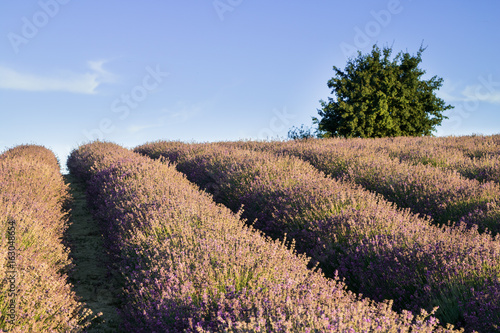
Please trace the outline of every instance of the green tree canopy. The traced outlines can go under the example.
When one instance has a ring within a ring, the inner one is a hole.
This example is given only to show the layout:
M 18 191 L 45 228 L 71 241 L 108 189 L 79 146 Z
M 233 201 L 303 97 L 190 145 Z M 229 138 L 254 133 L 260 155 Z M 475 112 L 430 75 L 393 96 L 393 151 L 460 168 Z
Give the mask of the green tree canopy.
M 358 58 L 349 59 L 344 71 L 334 66 L 335 76 L 327 82 L 336 98 L 329 97 L 327 102 L 320 100 L 322 108 L 317 110 L 322 119 L 313 118 L 314 122 L 318 124 L 319 130 L 328 136 L 359 137 L 417 136 L 430 135 L 446 117 L 442 115 L 443 111 L 453 108 L 435 95 L 434 91 L 442 86 L 443 79 L 435 76 L 428 80 L 421 80 L 426 71 L 418 68 L 424 48 L 421 46 L 416 56 L 401 52 L 391 61 L 392 48 L 385 47 L 382 51 L 378 46 L 374 45 L 371 54 L 362 55 L 358 50 Z

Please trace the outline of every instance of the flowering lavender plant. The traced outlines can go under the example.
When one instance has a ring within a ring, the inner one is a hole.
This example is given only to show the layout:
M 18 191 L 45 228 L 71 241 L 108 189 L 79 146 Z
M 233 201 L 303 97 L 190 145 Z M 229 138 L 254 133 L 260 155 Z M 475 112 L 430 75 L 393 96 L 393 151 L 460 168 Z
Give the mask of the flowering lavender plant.
M 345 279 L 349 288 L 377 300 L 392 299 L 397 310 L 408 309 L 415 311 L 422 307 L 429 309 L 439 305 L 437 315 L 442 321 L 462 326 L 468 329 L 494 330 L 500 323 L 500 302 L 495 297 L 500 289 L 500 239 L 487 233 L 479 233 L 476 228 L 466 229 L 464 225 L 436 227 L 427 219 L 398 208 L 378 195 L 369 192 L 352 182 L 336 180 L 325 176 L 310 164 L 293 157 L 281 156 L 266 152 L 236 149 L 232 144 L 185 144 L 165 142 L 157 142 L 137 147 L 135 151 L 154 157 L 174 158 L 177 168 L 186 174 L 189 179 L 213 194 L 215 199 L 237 212 L 243 204 L 243 216 L 268 235 L 281 238 L 286 234 L 296 241 L 298 251 L 309 255 L 318 262 L 327 275 L 332 276 L 337 272 Z M 276 143 L 268 143 L 263 151 Z M 245 143 L 246 147 L 260 144 Z M 283 149 L 277 143 L 275 149 Z
M 148 158 L 108 143 L 96 142 L 79 148 L 72 153 L 68 163 L 71 172 L 87 179 L 88 193 L 94 213 L 101 221 L 108 244 L 115 255 L 124 281 L 122 313 L 127 331 L 142 332 L 384 332 L 392 331 L 411 332 L 452 331 L 438 326 L 438 320 L 423 310 L 418 317 L 407 311 L 395 313 L 388 302 L 376 303 L 347 291 L 343 282 L 337 277 L 325 278 L 322 273 L 307 268 L 309 259 L 288 248 L 285 241 L 273 241 L 245 224 L 240 218 L 225 207 L 214 203 L 211 196 L 200 191 L 172 166 Z
M 68 198 L 67 186 L 63 181 L 57 159 L 51 151 L 41 146 L 29 145 L 21 145 L 13 148 L 0 155 L 0 274 L 1 278 L 0 289 L 0 332 L 81 332 L 90 322 L 91 311 L 78 301 L 65 273 L 71 265 L 67 251 L 61 242 L 66 227 L 67 217 L 62 205 Z

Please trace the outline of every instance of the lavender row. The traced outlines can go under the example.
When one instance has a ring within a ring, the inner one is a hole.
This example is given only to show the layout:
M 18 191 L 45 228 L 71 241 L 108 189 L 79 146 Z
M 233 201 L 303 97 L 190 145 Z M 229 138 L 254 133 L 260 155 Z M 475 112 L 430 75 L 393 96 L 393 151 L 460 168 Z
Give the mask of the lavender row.
M 378 153 L 386 153 L 390 156 L 399 160 L 415 164 L 427 164 L 444 169 L 454 170 L 463 176 L 470 179 L 475 179 L 482 182 L 491 181 L 500 182 L 500 135 L 495 136 L 473 136 L 451 137 L 436 138 L 432 137 L 411 137 L 383 138 L 366 141 L 367 145 L 364 149 L 374 150 Z
M 0 226 L 1 240 L 0 274 L 1 278 L 0 289 L 0 332 L 80 332 L 89 324 L 91 312 L 80 303 L 67 280 L 66 272 L 71 265 L 67 250 L 61 242 L 66 227 L 67 217 L 63 210 L 63 203 L 68 197 L 67 188 L 59 171 L 59 165 L 53 153 L 44 147 L 32 145 L 25 145 L 12 148 L 0 156 Z
M 68 161 L 69 171 L 87 179 L 89 197 L 95 214 L 102 222 L 111 249 L 119 258 L 120 270 L 125 281 L 122 312 L 127 331 L 150 332 L 332 332 L 442 331 L 432 316 L 424 320 L 425 312 L 418 319 L 408 312 L 396 315 L 387 303 L 376 304 L 346 291 L 345 286 L 338 278 L 327 279 L 320 273 L 307 269 L 308 259 L 287 249 L 284 243 L 270 240 L 248 227 L 228 209 L 214 203 L 209 195 L 200 191 L 173 167 L 136 154 L 112 144 L 98 142 L 83 146 L 73 152 Z
M 370 140 L 365 140 L 365 145 L 363 149 L 375 151 L 378 154 L 387 154 L 391 157 L 406 162 L 414 164 L 427 164 L 443 169 L 454 170 L 463 176 L 470 179 L 475 179 L 482 182 L 491 181 L 500 182 L 500 134 L 499 136 L 475 137 L 446 137 L 442 138 L 426 137 L 411 137 L 381 138 Z M 334 144 L 340 140 L 327 140 Z
M 469 151 L 454 147 L 435 145 L 423 145 L 417 140 L 408 141 L 406 145 L 398 147 L 394 145 L 387 147 L 390 155 L 402 161 L 406 161 L 416 164 L 416 163 L 429 164 L 444 169 L 454 170 L 463 176 L 470 179 L 475 179 L 481 182 L 493 181 L 499 183 L 500 181 L 500 154 L 489 154 L 483 151 Z M 500 150 L 500 144 L 496 144 L 496 149 Z
M 428 147 L 439 149 L 453 150 L 461 152 L 466 157 L 473 159 L 479 159 L 483 157 L 500 155 L 500 134 L 495 135 L 485 136 L 476 135 L 468 136 L 428 137 L 395 137 L 385 138 L 363 139 L 346 139 L 338 138 L 330 140 L 331 142 L 352 141 L 361 142 L 368 147 L 379 148 L 383 148 L 387 146 L 401 147 L 410 146 L 419 146 L 425 149 Z
M 457 172 L 465 178 L 475 179 L 481 182 L 493 181 L 499 184 L 500 180 L 500 135 L 490 136 L 434 137 L 408 137 L 361 139 L 345 139 L 339 138 L 322 140 L 322 143 L 331 146 L 351 146 L 359 153 L 377 154 L 381 156 L 394 158 L 412 164 L 421 164 L 428 165 Z M 266 142 L 241 142 L 237 144 L 256 147 L 266 146 Z
M 482 183 L 476 180 L 465 178 L 452 170 L 444 170 L 428 165 L 407 163 L 392 159 L 386 154 L 374 148 L 374 140 L 340 140 L 310 140 L 306 142 L 248 143 L 225 143 L 229 146 L 238 146 L 260 150 L 267 150 L 278 154 L 293 155 L 307 161 L 323 172 L 335 178 L 348 180 L 360 185 L 367 189 L 381 194 L 388 200 L 403 208 L 409 208 L 415 213 L 431 217 L 436 224 L 463 223 L 470 228 L 477 228 L 482 232 L 487 229 L 496 235 L 500 230 L 500 184 L 492 182 Z
M 408 309 L 415 311 L 422 307 L 428 310 L 439 305 L 437 316 L 444 322 L 463 326 L 469 329 L 491 329 L 500 323 L 500 239 L 462 228 L 437 227 L 409 212 L 397 209 L 380 197 L 357 186 L 329 178 L 304 161 L 288 156 L 279 157 L 270 153 L 236 149 L 218 144 L 189 145 L 176 142 L 159 142 L 137 146 L 136 151 L 154 158 L 163 157 L 177 163 L 177 168 L 186 174 L 189 179 L 213 194 L 215 199 L 237 212 L 243 204 L 244 216 L 257 228 L 274 237 L 282 237 L 286 234 L 294 239 L 298 250 L 318 261 L 327 275 L 334 277 L 337 271 L 346 281 L 350 288 L 377 301 L 392 299 L 397 310 Z
M 495 135 L 485 136 L 481 135 L 461 136 L 458 137 L 454 136 L 439 138 L 419 138 L 430 141 L 438 146 L 449 148 L 455 148 L 461 150 L 464 154 L 470 158 L 481 158 L 487 156 L 500 156 L 500 133 Z
M 46 165 L 51 167 L 58 171 L 60 170 L 60 166 L 59 162 L 56 157 L 52 151 L 42 146 L 36 145 L 27 144 L 23 145 L 18 145 L 13 148 L 6 151 L 0 155 L 0 160 L 21 158 L 22 159 L 26 159 L 35 160 Z

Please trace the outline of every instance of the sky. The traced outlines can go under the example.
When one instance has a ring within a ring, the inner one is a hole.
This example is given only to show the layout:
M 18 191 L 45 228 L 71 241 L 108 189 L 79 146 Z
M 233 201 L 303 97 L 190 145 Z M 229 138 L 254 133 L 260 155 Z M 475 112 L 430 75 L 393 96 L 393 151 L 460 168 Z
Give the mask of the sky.
M 436 75 L 444 79 L 443 87 L 435 93 L 455 108 L 444 113 L 448 118 L 436 129 L 435 136 L 482 134 L 487 135 L 500 133 L 500 67 L 498 61 L 500 50 L 500 2 L 495 0 L 474 1 L 388 0 L 375 1 L 277 0 L 273 1 L 255 0 L 147 0 L 143 1 L 121 0 L 39 0 L 9 1 L 0 2 L 0 152 L 20 144 L 40 144 L 54 151 L 63 166 L 71 151 L 80 145 L 98 139 L 110 141 L 129 147 L 160 139 L 202 142 L 246 139 L 255 140 L 286 138 L 291 127 L 312 126 L 311 118 L 318 116 L 319 101 L 334 97 L 326 84 L 334 75 L 333 66 L 344 68 L 349 58 L 360 52 L 369 53 L 374 45 L 392 47 L 394 55 L 401 51 L 416 54 L 421 44 L 426 46 L 420 67 L 426 71 L 425 80 Z

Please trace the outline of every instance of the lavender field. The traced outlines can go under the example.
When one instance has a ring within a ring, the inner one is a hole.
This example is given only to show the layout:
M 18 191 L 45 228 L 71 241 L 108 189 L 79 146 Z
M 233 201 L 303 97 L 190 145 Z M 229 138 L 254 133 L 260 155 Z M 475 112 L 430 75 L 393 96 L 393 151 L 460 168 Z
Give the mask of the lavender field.
M 70 175 L 62 177 L 59 164 L 52 151 L 37 145 L 16 146 L 0 155 L 0 202 L 2 267 L 0 332 L 456 332 L 500 332 L 500 135 L 489 136 L 364 139 L 316 139 L 276 142 L 245 141 L 190 144 L 174 141 L 150 142 L 131 150 L 113 143 L 97 141 L 75 148 L 66 162 Z

